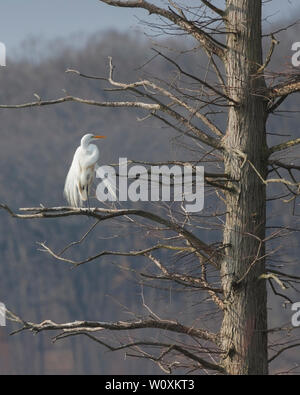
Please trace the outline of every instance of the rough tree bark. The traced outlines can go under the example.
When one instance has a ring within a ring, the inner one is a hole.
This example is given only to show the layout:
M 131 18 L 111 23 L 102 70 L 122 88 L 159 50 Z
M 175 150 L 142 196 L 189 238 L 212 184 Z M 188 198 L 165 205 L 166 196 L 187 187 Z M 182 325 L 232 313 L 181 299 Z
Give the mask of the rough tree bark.
M 261 25 L 261 2 L 250 0 L 227 0 L 227 29 L 235 33 L 228 34 L 227 43 L 228 49 L 225 64 L 227 75 L 227 85 L 231 95 L 241 105 L 232 107 L 229 111 L 227 131 L 224 139 L 225 149 L 225 170 L 236 182 L 232 183 L 237 193 L 226 193 L 227 214 L 224 235 L 224 244 L 228 246 L 225 259 L 222 263 L 221 272 L 226 307 L 221 331 L 223 347 L 227 352 L 224 365 L 229 374 L 268 374 L 267 353 L 267 296 L 265 280 L 258 279 L 265 271 L 264 248 L 266 217 L 266 193 L 265 186 L 255 172 L 248 161 L 252 163 L 265 180 L 267 172 L 266 118 L 266 100 L 257 93 L 266 87 L 263 74 L 258 75 L 258 70 L 262 62 Z

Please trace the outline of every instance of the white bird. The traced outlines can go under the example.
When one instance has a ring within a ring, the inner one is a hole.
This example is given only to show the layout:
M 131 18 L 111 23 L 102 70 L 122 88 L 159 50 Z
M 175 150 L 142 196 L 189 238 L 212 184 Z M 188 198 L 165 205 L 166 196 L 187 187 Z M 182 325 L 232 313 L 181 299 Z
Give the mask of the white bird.
M 64 190 L 64 196 L 72 207 L 81 207 L 84 201 L 88 200 L 89 193 L 91 185 L 94 179 L 95 171 L 99 157 L 99 152 L 98 147 L 94 144 L 90 143 L 95 139 L 105 138 L 105 136 L 94 135 L 89 133 L 82 137 L 80 146 L 76 149 L 73 160 L 66 178 Z

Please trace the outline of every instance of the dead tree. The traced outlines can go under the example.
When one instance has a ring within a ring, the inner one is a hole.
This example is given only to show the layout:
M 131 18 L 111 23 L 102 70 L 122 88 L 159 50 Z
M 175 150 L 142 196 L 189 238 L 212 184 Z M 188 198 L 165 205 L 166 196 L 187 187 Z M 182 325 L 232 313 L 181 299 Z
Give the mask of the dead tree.
M 137 218 L 156 228 L 157 232 L 170 232 L 177 236 L 136 251 L 101 251 L 96 255 L 79 262 L 68 259 L 45 244 L 40 247 L 58 260 L 77 266 L 99 259 L 106 255 L 129 256 L 144 256 L 153 264 L 157 273 L 147 276 L 157 280 L 164 279 L 197 291 L 201 295 L 207 295 L 222 315 L 220 329 L 215 332 L 204 329 L 199 325 L 189 326 L 175 320 L 164 320 L 149 309 L 149 316 L 130 321 L 102 322 L 79 321 L 62 324 L 47 321 L 37 324 L 25 321 L 10 312 L 10 318 L 21 324 L 20 330 L 43 331 L 60 331 L 55 340 L 75 335 L 85 335 L 110 350 L 129 350 L 136 355 L 153 360 L 167 373 L 178 367 L 227 374 L 268 374 L 268 336 L 272 331 L 267 324 L 267 283 L 275 293 L 277 287 L 283 288 L 300 279 L 282 271 L 277 271 L 268 266 L 266 245 L 277 233 L 267 237 L 266 205 L 268 188 L 277 182 L 287 189 L 289 196 L 286 200 L 295 201 L 299 195 L 299 182 L 297 177 L 300 167 L 291 163 L 277 160 L 273 155 L 300 144 L 299 138 L 273 146 L 267 146 L 267 122 L 289 95 L 300 91 L 300 75 L 289 73 L 269 83 L 267 69 L 278 40 L 270 33 L 270 50 L 263 60 L 262 0 L 227 0 L 224 10 L 213 5 L 213 1 L 199 0 L 194 7 L 183 6 L 169 0 L 167 7 L 159 6 L 143 0 L 101 0 L 106 4 L 117 7 L 138 8 L 148 11 L 151 26 L 170 32 L 179 31 L 192 37 L 199 47 L 206 52 L 214 77 L 204 78 L 189 73 L 171 55 L 156 49 L 155 55 L 164 59 L 178 73 L 175 81 L 160 81 L 158 76 L 130 82 L 120 82 L 115 78 L 113 62 L 110 58 L 108 76 L 91 76 L 77 70 L 66 70 L 83 78 L 101 79 L 107 82 L 113 92 L 122 92 L 129 99 L 103 102 L 68 95 L 54 100 L 38 99 L 32 103 L 0 105 L 0 109 L 36 107 L 72 101 L 93 106 L 139 108 L 145 111 L 147 117 L 153 117 L 199 146 L 203 152 L 198 163 L 216 162 L 216 172 L 205 173 L 205 181 L 210 190 L 215 190 L 224 208 L 223 213 L 215 213 L 214 218 L 219 218 L 222 225 L 222 239 L 217 243 L 208 244 L 201 240 L 194 224 L 200 221 L 197 215 L 166 216 L 140 209 L 81 209 L 66 207 L 47 208 L 43 207 L 29 208 L 16 212 L 6 205 L 0 205 L 13 217 L 25 219 L 63 218 L 70 216 L 86 216 L 94 218 L 100 223 L 119 218 Z M 146 328 L 158 329 L 186 336 L 179 342 L 162 342 L 151 340 L 131 340 L 116 346 L 97 337 L 98 332 L 138 330 Z M 189 254 L 197 263 L 199 270 L 196 275 L 172 270 L 155 253 L 163 249 L 169 254 Z M 218 125 L 217 114 L 220 109 L 227 111 L 227 126 L 223 129 Z M 270 361 L 277 357 L 289 346 L 273 352 Z M 288 170 L 290 177 L 282 178 L 280 169 Z M 211 270 L 219 279 L 211 280 Z M 177 161 L 178 166 L 184 166 L 186 162 Z M 275 172 L 274 179 L 268 176 Z

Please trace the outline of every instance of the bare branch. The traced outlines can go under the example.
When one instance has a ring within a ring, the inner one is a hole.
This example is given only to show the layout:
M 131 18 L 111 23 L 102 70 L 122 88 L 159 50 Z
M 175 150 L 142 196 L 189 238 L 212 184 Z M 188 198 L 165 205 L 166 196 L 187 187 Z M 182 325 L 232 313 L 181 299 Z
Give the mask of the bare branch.
M 98 225 L 99 221 L 98 219 L 78 241 L 76 241 L 72 242 L 65 247 L 63 249 L 58 255 L 60 256 L 67 250 L 73 246 L 77 245 L 83 242 L 87 237 L 93 230 L 97 225 Z
M 239 105 L 239 103 L 225 94 L 221 92 L 205 81 L 185 71 L 172 59 L 163 54 L 155 49 L 153 49 L 154 51 L 167 60 L 171 63 L 184 75 L 198 82 L 204 86 L 211 90 L 218 95 L 231 102 L 237 105 Z M 219 133 L 215 133 L 218 135 L 222 137 L 223 137 L 223 133 Z
M 286 96 L 285 97 L 289 95 L 300 91 L 300 78 L 297 74 L 295 77 L 293 77 L 287 81 L 283 82 L 276 86 L 271 88 L 268 95 L 270 99 L 284 96 Z
M 274 99 L 270 102 L 273 103 L 268 109 L 268 113 L 274 113 L 279 106 L 288 98 L 288 95 L 285 95 L 281 96 L 274 104 L 273 101 Z
M 171 363 L 163 362 L 163 358 L 172 351 L 176 351 L 188 358 L 194 360 L 199 364 L 201 368 L 218 371 L 222 373 L 225 373 L 223 368 L 219 365 L 209 362 L 189 351 L 188 348 L 181 345 L 169 343 L 156 342 L 152 341 L 136 341 L 125 344 L 118 346 L 113 346 L 88 333 L 84 331 L 76 331 L 78 332 L 62 333 L 58 335 L 54 338 L 54 341 L 62 339 L 67 337 L 79 335 L 86 335 L 87 337 L 105 347 L 111 351 L 118 351 L 126 349 L 134 348 L 138 348 L 138 352 L 142 354 L 145 358 L 150 359 L 158 363 L 159 367 L 166 373 L 171 373 L 171 368 L 176 363 Z M 157 348 L 157 347 L 165 349 L 158 357 L 153 356 L 146 353 L 139 348 L 142 346 L 147 346 L 153 348 Z M 136 354 L 133 355 L 128 353 L 126 355 L 134 357 L 139 356 Z M 168 369 L 165 369 L 163 365 L 166 365 Z
M 223 293 L 223 289 L 218 289 L 211 287 L 209 283 L 202 278 L 198 278 L 182 274 L 174 273 L 170 273 L 162 263 L 159 259 L 150 254 L 147 254 L 148 258 L 159 268 L 166 277 L 182 284 L 190 284 L 199 286 L 203 289 L 208 291 L 213 300 L 222 311 L 225 307 L 223 302 L 216 293 Z
M 99 222 L 124 216 L 135 215 L 163 225 L 175 232 L 190 242 L 193 247 L 207 258 L 206 253 L 214 253 L 215 249 L 209 246 L 198 238 L 192 233 L 179 224 L 172 222 L 153 213 L 142 210 L 130 209 L 124 209 L 116 210 L 118 209 L 86 208 L 59 207 L 45 208 L 47 207 L 28 208 L 21 208 L 20 211 L 31 212 L 30 214 L 18 214 L 14 212 L 5 204 L 0 204 L 0 208 L 5 209 L 13 217 L 23 219 L 33 219 L 56 218 L 72 216 L 87 216 L 95 218 L 99 220 Z
M 235 192 L 233 188 L 223 184 L 226 183 L 231 180 L 230 179 L 228 175 L 220 173 L 215 173 L 205 172 L 204 175 L 205 182 L 209 185 L 214 187 L 217 188 L 231 192 Z M 156 162 L 149 162 L 141 161 L 129 160 L 128 159 L 127 164 L 133 163 L 138 164 L 142 164 L 150 166 L 174 165 L 185 166 L 191 166 L 194 172 L 196 170 L 195 166 L 187 162 L 178 161 Z M 150 177 L 151 175 L 151 171 L 148 170 L 147 173 Z M 117 166 L 120 164 L 111 164 L 111 166 Z M 158 117 L 159 118 L 163 121 L 166 121 L 162 118 Z M 167 120 L 166 123 L 168 123 Z
M 287 164 L 277 160 L 269 160 L 269 164 L 273 166 L 274 165 L 278 166 L 279 167 L 283 168 L 287 170 L 296 170 L 300 171 L 300 166 L 299 166 L 292 164 Z
M 260 180 L 261 180 L 263 184 L 267 185 L 273 183 L 281 183 L 287 186 L 292 186 L 297 187 L 297 188 L 299 191 L 300 183 L 292 182 L 281 177 L 280 178 L 272 179 L 267 179 L 265 180 L 253 164 L 252 162 L 247 159 L 246 160 L 250 165 L 257 175 Z
M 268 269 L 268 270 L 269 273 L 273 273 L 277 275 L 279 275 L 283 277 L 286 277 L 293 280 L 300 280 L 300 277 L 298 276 L 293 275 L 286 273 L 282 272 L 272 269 Z
M 170 165 L 187 166 L 191 166 L 194 171 L 196 169 L 196 167 L 193 163 L 193 162 L 176 160 L 164 161 L 151 162 L 147 161 L 131 160 L 127 160 L 127 164 L 142 164 L 148 166 L 157 166 Z M 230 178 L 228 174 L 224 173 L 217 173 L 205 172 L 204 175 L 205 178 L 222 179 L 226 180 L 230 180 Z M 115 164 L 111 164 L 111 166 L 119 166 L 119 164 L 113 165 Z M 198 163 L 198 161 L 194 161 L 197 163 Z
M 271 46 L 265 61 L 263 65 L 259 68 L 257 72 L 260 73 L 262 73 L 266 68 L 269 64 L 271 60 L 275 47 L 275 46 L 279 44 L 279 41 L 275 39 L 275 38 L 272 34 Z
M 158 119 L 164 123 L 171 128 L 175 130 L 184 136 L 186 136 L 198 141 L 202 141 L 197 135 L 198 132 L 195 127 L 190 124 L 188 124 L 189 122 L 187 119 L 183 120 L 179 118 L 177 118 L 178 113 L 174 114 L 175 118 L 179 120 L 179 122 L 183 123 L 184 125 L 187 129 L 187 131 L 185 131 L 178 127 L 177 125 L 173 124 L 163 117 L 159 115 L 154 111 L 155 112 L 151 112 L 151 116 L 152 116 Z
M 300 343 L 295 343 L 297 344 L 293 344 L 283 348 L 277 352 L 274 356 L 269 359 L 268 362 L 269 363 L 271 362 L 275 359 L 281 354 L 285 351 L 293 348 L 300 347 Z
M 292 23 L 277 30 L 267 34 L 263 34 L 262 37 L 267 37 L 271 36 L 271 37 L 283 31 L 286 31 L 292 27 L 293 27 L 298 24 L 299 24 L 299 20 L 296 20 L 296 21 Z
M 85 78 L 99 79 L 108 81 L 112 85 L 122 89 L 123 90 L 129 90 L 148 98 L 154 102 L 152 109 L 150 103 L 142 103 L 149 106 L 148 108 L 141 106 L 143 105 L 135 106 L 150 110 L 155 117 L 155 111 L 159 110 L 166 113 L 181 123 L 190 131 L 202 142 L 216 149 L 223 149 L 221 142 L 208 135 L 200 129 L 193 125 L 190 121 L 167 105 L 164 104 L 147 91 L 143 93 L 137 88 L 141 87 L 145 89 L 149 87 L 159 92 L 166 97 L 189 111 L 212 129 L 212 131 L 220 136 L 223 136 L 222 132 L 217 129 L 203 114 L 199 113 L 196 109 L 179 99 L 170 92 L 163 88 L 147 80 L 138 81 L 133 83 L 126 83 L 116 82 L 113 78 L 114 67 L 112 63 L 112 58 L 109 56 L 109 65 L 110 69 L 108 78 L 89 76 L 73 69 L 67 69 L 66 72 L 71 72 Z M 180 131 L 183 134 L 191 136 L 187 133 Z
M 260 275 L 259 279 L 272 279 L 280 286 L 282 290 L 286 290 L 288 288 L 285 285 L 279 278 L 275 273 L 265 273 L 261 275 Z
M 47 320 L 37 324 L 25 321 L 13 314 L 12 320 L 23 325 L 23 327 L 17 331 L 29 330 L 38 333 L 44 331 L 53 331 L 60 330 L 64 332 L 74 332 L 79 331 L 96 332 L 108 329 L 108 330 L 119 331 L 140 329 L 149 328 L 155 328 L 178 333 L 184 334 L 211 342 L 219 346 L 219 336 L 206 330 L 186 326 L 174 321 L 168 320 L 141 319 L 137 321 L 121 321 L 113 322 L 91 321 L 77 321 L 60 324 L 55 323 L 51 320 Z M 11 313 L 8 317 L 10 320 Z M 15 330 L 12 334 L 16 334 Z
M 289 302 L 289 303 L 293 304 L 293 301 L 287 296 L 279 292 L 275 289 L 275 287 L 272 282 L 272 278 L 268 278 L 268 281 L 275 296 L 279 296 L 283 298 L 284 300 Z
M 224 18 L 225 14 L 225 12 L 219 8 L 213 5 L 210 1 L 206 0 L 201 0 L 204 5 L 205 5 L 213 11 L 223 18 Z
M 100 102 L 93 100 L 83 99 L 78 97 L 72 96 L 67 96 L 53 100 L 39 100 L 34 102 L 30 102 L 21 104 L 11 105 L 0 105 L 0 109 L 20 109 L 24 108 L 44 106 L 48 105 L 59 104 L 65 102 L 78 102 L 78 103 L 90 105 L 102 107 L 129 107 L 140 108 L 152 111 L 161 109 L 159 108 L 161 107 L 157 104 L 138 102 Z
M 100 0 L 100 1 L 109 5 L 118 7 L 135 8 L 139 8 L 144 9 L 148 11 L 150 15 L 153 14 L 158 15 L 169 20 L 181 28 L 189 34 L 190 34 L 207 50 L 211 53 L 213 53 L 218 56 L 222 59 L 225 57 L 225 50 L 226 46 L 216 40 L 208 34 L 196 26 L 193 22 L 188 20 L 182 16 L 175 13 L 170 10 L 166 10 L 146 1 L 142 0 L 128 0 L 124 1 L 118 0 Z
M 133 90 L 134 88 L 141 87 L 145 88 L 146 87 L 152 88 L 154 90 L 159 92 L 169 99 L 176 103 L 187 110 L 192 114 L 201 120 L 207 126 L 217 135 L 223 137 L 223 133 L 205 116 L 189 105 L 182 100 L 177 97 L 167 90 L 159 86 L 148 80 L 144 80 L 128 84 L 117 82 L 113 79 L 113 73 L 114 67 L 112 63 L 112 59 L 113 58 L 109 57 L 109 61 L 110 71 L 108 80 L 111 85 L 119 87 L 125 90 L 130 89 L 128 90 Z M 161 104 L 161 109 L 165 111 L 165 112 L 169 112 L 169 107 L 164 108 Z M 202 133 L 205 143 L 208 137 L 203 131 Z
M 300 144 L 300 138 L 296 138 L 298 139 L 291 140 L 274 146 L 270 148 L 269 149 L 269 155 L 271 155 L 275 152 L 281 151 L 295 146 Z
M 75 261 L 62 257 L 61 254 L 57 254 L 52 250 L 44 243 L 37 243 L 42 247 L 41 250 L 48 253 L 56 259 L 73 265 L 76 267 L 88 263 L 97 259 L 104 256 L 131 256 L 133 257 L 145 255 L 150 252 L 160 249 L 166 249 L 181 252 L 185 251 L 192 252 L 196 250 L 190 247 L 170 246 L 172 245 L 157 244 L 151 247 L 142 250 L 134 251 L 123 252 L 117 251 L 103 251 L 99 253 L 84 260 L 79 261 Z

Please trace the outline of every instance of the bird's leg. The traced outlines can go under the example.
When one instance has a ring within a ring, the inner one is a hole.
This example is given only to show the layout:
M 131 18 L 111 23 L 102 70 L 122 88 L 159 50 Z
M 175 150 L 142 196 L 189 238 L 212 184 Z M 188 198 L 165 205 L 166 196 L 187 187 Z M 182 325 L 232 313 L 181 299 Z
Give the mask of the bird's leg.
M 88 184 L 86 188 L 87 188 L 87 198 L 88 210 L 91 211 L 89 199 L 89 191 Z

